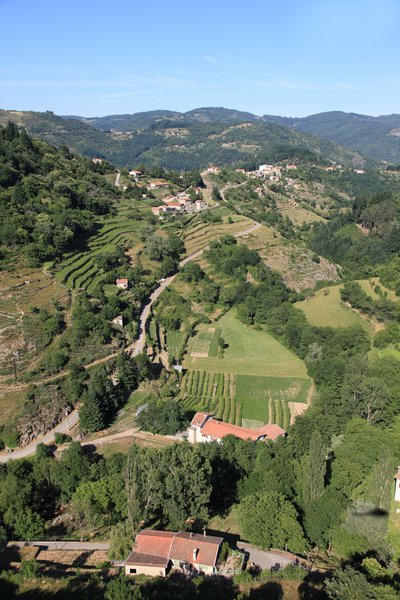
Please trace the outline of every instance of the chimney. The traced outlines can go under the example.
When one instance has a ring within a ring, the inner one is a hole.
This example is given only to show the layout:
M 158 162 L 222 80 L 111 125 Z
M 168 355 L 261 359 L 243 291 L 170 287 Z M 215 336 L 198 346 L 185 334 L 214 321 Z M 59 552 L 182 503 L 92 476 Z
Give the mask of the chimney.
M 193 561 L 196 561 L 199 549 L 197 548 L 196 547 L 193 551 Z

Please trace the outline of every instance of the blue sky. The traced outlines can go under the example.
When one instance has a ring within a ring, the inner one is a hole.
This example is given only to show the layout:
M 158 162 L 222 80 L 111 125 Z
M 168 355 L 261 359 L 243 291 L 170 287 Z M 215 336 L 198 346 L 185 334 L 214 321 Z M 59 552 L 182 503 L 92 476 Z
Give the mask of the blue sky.
M 185 0 L 113 0 L 0 0 L 0 108 L 23 110 L 51 110 L 58 114 L 94 116 L 150 110 L 162 108 L 183 111 L 202 106 L 222 106 L 263 114 L 301 116 L 329 110 L 350 111 L 374 115 L 400 112 L 400 0 L 247 0 Z

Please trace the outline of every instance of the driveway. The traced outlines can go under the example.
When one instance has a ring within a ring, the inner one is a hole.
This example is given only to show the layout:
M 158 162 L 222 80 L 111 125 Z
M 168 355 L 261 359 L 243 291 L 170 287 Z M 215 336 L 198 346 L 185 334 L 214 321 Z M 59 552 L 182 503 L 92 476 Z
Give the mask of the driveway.
M 278 564 L 283 568 L 290 564 L 292 564 L 298 560 L 298 557 L 289 553 L 274 551 L 264 551 L 245 542 L 238 541 L 237 544 L 238 549 L 243 550 L 248 556 L 248 563 L 253 563 L 258 566 L 263 570 L 268 569 Z

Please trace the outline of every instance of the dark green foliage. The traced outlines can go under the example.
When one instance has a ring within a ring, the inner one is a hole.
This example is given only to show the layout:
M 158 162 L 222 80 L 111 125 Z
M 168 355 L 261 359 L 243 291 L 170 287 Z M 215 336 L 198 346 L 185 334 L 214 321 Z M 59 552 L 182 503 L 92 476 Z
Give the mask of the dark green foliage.
M 149 402 L 146 409 L 140 415 L 137 420 L 138 424 L 141 429 L 155 433 L 167 435 L 173 435 L 187 428 L 190 421 L 189 416 L 184 408 L 179 402 L 172 400 L 167 400 L 158 402 L 154 401 Z
M 241 501 L 239 512 L 241 525 L 246 538 L 251 542 L 265 549 L 273 547 L 278 548 L 284 548 L 299 553 L 305 553 L 307 546 L 302 529 L 298 522 L 298 517 L 294 508 L 289 501 L 285 500 L 284 496 L 275 492 L 266 492 L 247 496 Z
M 119 402 L 118 390 L 114 388 L 113 384 L 106 374 L 103 368 L 95 374 L 90 381 L 85 396 L 83 405 L 80 411 L 80 424 L 83 430 L 94 432 L 104 428 L 114 414 Z
M 36 140 L 32 140 L 24 131 L 20 133 L 12 123 L 0 129 L 0 161 L 2 165 L 0 172 L 0 209 L 2 216 L 0 231 L 0 243 L 12 248 L 23 247 L 30 263 L 35 266 L 47 259 L 57 256 L 77 237 L 93 230 L 96 215 L 109 212 L 109 198 L 116 193 L 101 175 L 97 174 L 91 161 L 79 158 L 66 151 L 56 149 Z

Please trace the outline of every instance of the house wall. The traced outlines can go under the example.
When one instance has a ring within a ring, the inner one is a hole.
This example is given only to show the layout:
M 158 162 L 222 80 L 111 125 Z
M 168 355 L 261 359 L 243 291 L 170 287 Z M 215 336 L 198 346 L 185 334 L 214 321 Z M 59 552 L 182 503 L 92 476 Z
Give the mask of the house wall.
M 396 484 L 395 491 L 395 501 L 400 501 L 400 479 L 397 479 L 396 477 L 395 484 Z
M 142 565 L 136 565 L 130 564 L 125 566 L 125 574 L 129 576 L 134 576 L 140 574 L 151 576 L 161 576 L 166 577 L 166 569 L 162 567 L 158 567 Z

